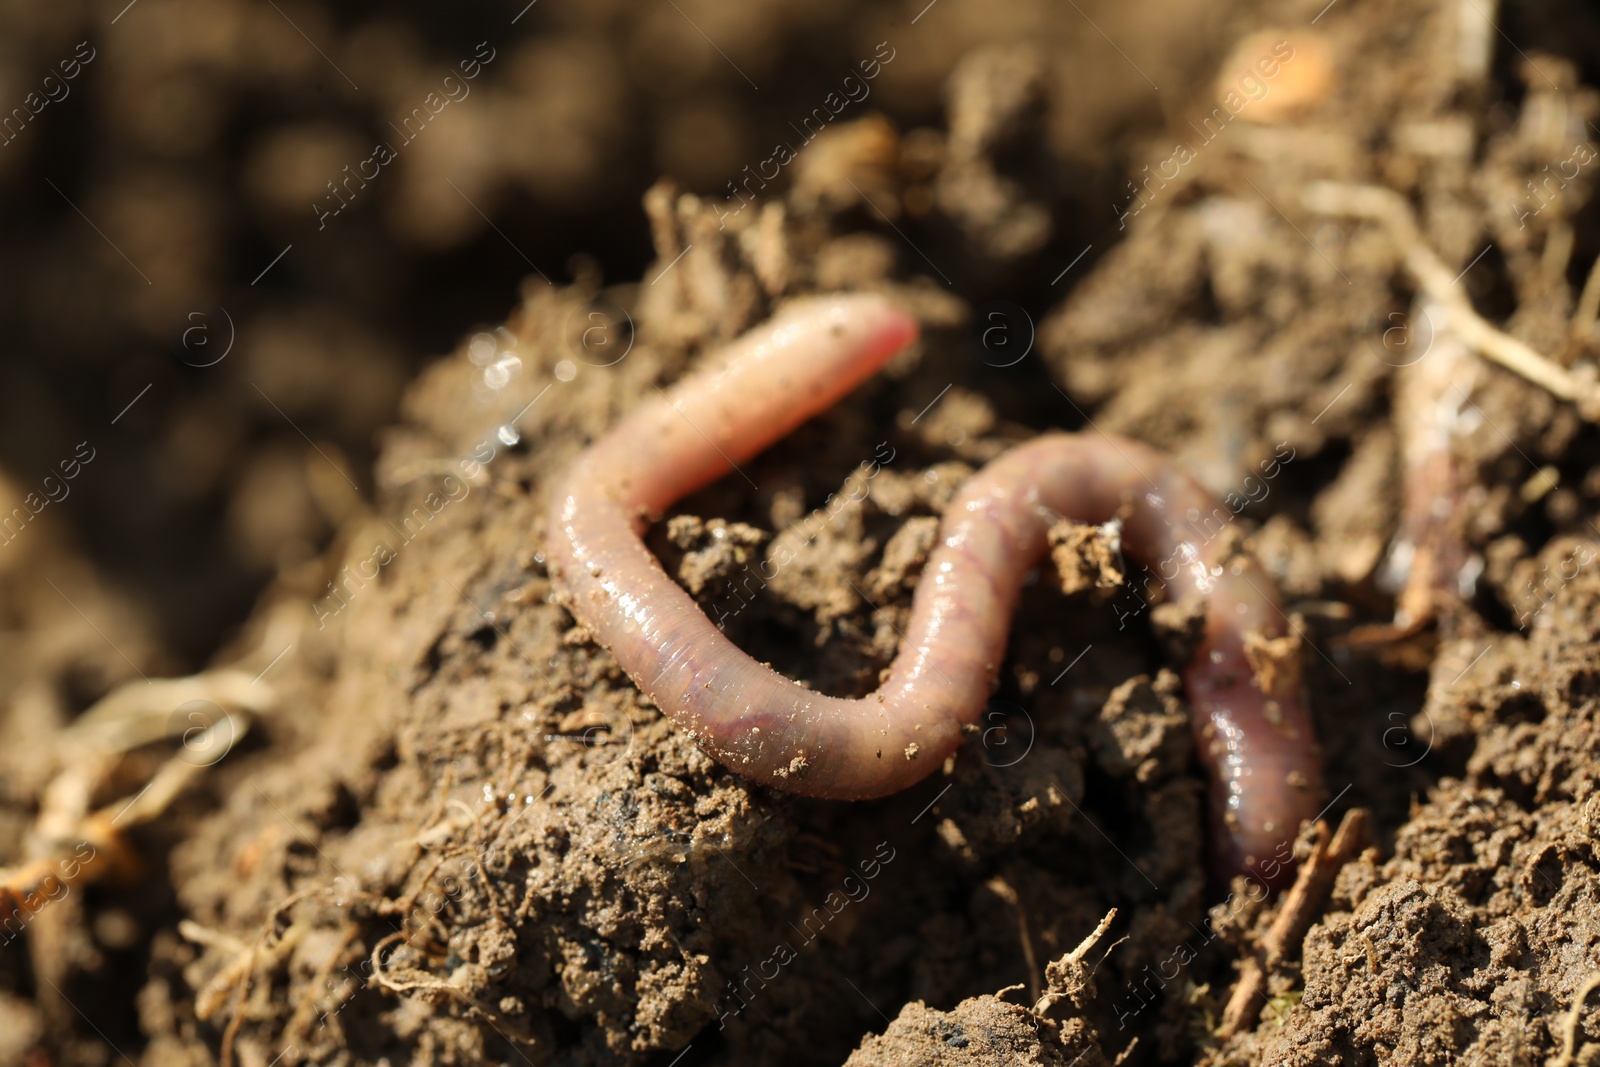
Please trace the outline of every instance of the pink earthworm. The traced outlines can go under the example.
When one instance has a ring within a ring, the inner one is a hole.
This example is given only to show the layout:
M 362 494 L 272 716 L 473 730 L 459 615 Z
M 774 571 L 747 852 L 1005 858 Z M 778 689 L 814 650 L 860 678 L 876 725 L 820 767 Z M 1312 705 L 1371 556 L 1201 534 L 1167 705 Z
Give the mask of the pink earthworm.
M 1320 790 L 1319 753 L 1295 671 L 1276 671 L 1289 681 L 1266 692 L 1247 654 L 1250 635 L 1277 637 L 1285 625 L 1271 581 L 1252 558 L 1223 548 L 1227 538 L 1195 538 L 1194 519 L 1217 513 L 1217 502 L 1153 448 L 1105 435 L 1046 434 L 1010 450 L 965 482 L 949 505 L 917 588 L 904 641 L 881 687 L 852 700 L 819 694 L 759 663 L 736 647 L 668 575 L 641 540 L 647 525 L 683 496 L 719 478 L 841 399 L 918 336 L 917 322 L 877 295 L 847 295 L 803 299 L 729 345 L 712 367 L 643 402 L 575 460 L 552 496 L 549 524 L 549 568 L 568 608 L 649 698 L 723 765 L 758 782 L 813 797 L 862 800 L 904 790 L 942 765 L 987 706 L 1005 652 L 1010 620 L 1026 577 L 1047 551 L 1047 530 L 1062 517 L 1097 523 L 1120 517 L 1122 546 L 1132 558 L 1159 569 L 1169 595 L 1206 604 L 1204 632 L 1184 673 L 1201 761 L 1211 784 L 1212 860 L 1219 875 L 1250 872 L 1279 882 L 1300 822 L 1314 813 Z

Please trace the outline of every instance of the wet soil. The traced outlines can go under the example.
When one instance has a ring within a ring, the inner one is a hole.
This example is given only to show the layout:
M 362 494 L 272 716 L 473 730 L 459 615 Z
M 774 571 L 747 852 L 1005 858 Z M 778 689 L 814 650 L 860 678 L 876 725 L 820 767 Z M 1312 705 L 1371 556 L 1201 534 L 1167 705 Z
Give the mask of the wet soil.
M 1309 209 L 1314 182 L 1377 183 L 1404 194 L 1431 246 L 1486 317 L 1582 376 L 1600 345 L 1581 297 L 1600 239 L 1582 155 L 1600 118 L 1595 27 L 1554 2 L 1501 14 L 1504 37 L 1472 22 L 1473 5 L 1404 0 L 1220 8 L 1163 26 L 1095 6 L 1122 59 L 1077 25 L 1059 51 L 1040 42 L 1061 16 L 1013 4 L 997 29 L 948 0 L 916 24 L 875 7 L 850 22 L 849 57 L 881 55 L 884 117 L 844 115 L 756 205 L 717 195 L 718 168 L 672 146 L 753 115 L 655 116 L 667 178 L 624 203 L 653 243 L 649 266 L 620 282 L 588 260 L 553 278 L 528 275 L 500 327 L 459 323 L 454 351 L 417 369 L 389 360 L 396 410 L 358 367 L 333 374 L 368 404 L 340 432 L 382 430 L 355 487 L 329 455 L 297 454 L 240 505 L 268 525 L 292 498 L 311 502 L 261 547 L 273 577 L 213 661 L 271 688 L 242 737 L 146 822 L 95 841 L 117 861 L 34 914 L 0 950 L 0 1064 L 782 1064 L 1579 1062 L 1600 1044 L 1600 1009 L 1586 1000 L 1600 966 L 1599 812 L 1600 435 L 1578 407 L 1477 356 L 1419 292 L 1390 231 Z M 676 731 L 554 597 L 544 555 L 546 494 L 565 464 L 623 413 L 795 294 L 843 288 L 883 291 L 922 318 L 925 338 L 854 395 L 730 477 L 681 502 L 648 537 L 666 568 L 749 653 L 823 692 L 863 694 L 893 658 L 941 509 L 965 477 L 1006 448 L 1048 428 L 1127 434 L 1161 447 L 1234 508 L 1222 535 L 1242 537 L 1281 586 L 1327 764 L 1328 819 L 1370 811 L 1371 846 L 1343 866 L 1284 952 L 1267 948 L 1292 895 L 1206 880 L 1203 793 L 1179 677 L 1187 620 L 1141 592 L 1101 530 L 1064 525 L 1017 614 L 999 690 L 959 755 L 906 794 L 853 804 L 796 799 L 729 774 Z M 86 776 L 81 805 L 122 807 L 161 766 L 153 744 L 88 767 L 77 714 L 119 686 L 198 667 L 162 612 L 49 512 L 0 554 L 7 715 L 0 721 L 0 861 L 17 866 L 76 840 L 63 798 Z M 1255 960 L 1262 980 L 1241 1021 L 1229 993 Z M 1579 173 L 1546 197 L 1528 191 L 1549 166 Z M 550 190 L 593 179 L 579 148 Z M 751 40 L 799 32 L 777 17 Z

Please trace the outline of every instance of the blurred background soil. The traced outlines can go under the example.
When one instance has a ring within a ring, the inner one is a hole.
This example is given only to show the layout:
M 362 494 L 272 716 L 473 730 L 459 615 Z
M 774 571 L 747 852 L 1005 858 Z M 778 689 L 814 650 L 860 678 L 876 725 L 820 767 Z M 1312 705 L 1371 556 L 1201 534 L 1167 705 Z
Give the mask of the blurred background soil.
M 1480 360 L 1404 263 L 1430 247 L 1479 311 L 1585 383 L 1595 380 L 1600 15 L 1575 0 L 1341 0 L 1305 3 L 735 3 L 724 0 L 423 6 L 138 0 L 0 7 L 0 615 L 0 865 L 21 901 L 0 942 L 0 1064 L 801 1063 L 1577 1062 L 1600 1042 L 1600 862 L 1593 849 L 1600 748 L 1600 443 L 1590 407 Z M 1328 763 L 1329 819 L 1369 811 L 1372 828 L 1278 952 L 1272 925 L 1291 905 L 1203 878 L 1201 789 L 1178 680 L 1184 621 L 1129 595 L 1094 539 L 1070 530 L 1018 613 L 1001 691 L 961 756 L 908 794 L 856 806 L 797 800 L 730 776 L 677 734 L 550 595 L 542 517 L 548 483 L 585 442 L 791 294 L 880 289 L 922 317 L 926 339 L 858 393 L 729 480 L 695 495 L 651 533 L 651 549 L 709 611 L 724 608 L 775 544 L 797 557 L 728 623 L 741 648 L 829 693 L 865 693 L 892 657 L 939 511 L 967 473 L 1047 427 L 1125 433 L 1164 448 L 1217 494 L 1248 497 L 1235 524 L 1284 589 Z M 1323 181 L 1395 189 L 1417 215 L 1411 239 L 1307 199 Z M 1241 1020 L 1229 994 L 1255 966 L 1260 986 Z M 807 541 L 829 493 L 856 496 Z

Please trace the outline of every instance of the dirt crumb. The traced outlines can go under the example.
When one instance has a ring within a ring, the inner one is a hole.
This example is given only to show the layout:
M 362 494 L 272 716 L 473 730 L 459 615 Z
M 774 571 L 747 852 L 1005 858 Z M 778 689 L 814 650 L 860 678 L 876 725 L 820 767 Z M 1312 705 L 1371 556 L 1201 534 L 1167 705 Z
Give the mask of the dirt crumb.
M 1166 669 L 1153 679 L 1143 676 L 1131 679 L 1115 688 L 1102 708 L 1090 735 L 1099 765 L 1114 773 L 1132 774 L 1137 781 L 1148 782 L 1178 772 L 1188 760 L 1192 747 L 1189 719 L 1182 705 L 1182 682 L 1174 672 Z
M 945 1067 L 1036 1065 L 1040 1067 L 1066 1067 L 1071 1063 L 1104 1065 L 1105 1059 L 1075 1049 L 1070 1056 L 1052 1023 L 1042 1023 L 1026 1008 L 988 995 L 965 1000 L 948 1012 L 940 1012 L 919 1001 L 907 1004 L 883 1034 L 869 1037 L 845 1062 L 846 1067 L 902 1067 L 907 1064 L 930 1064 Z
M 1108 591 L 1121 586 L 1125 577 L 1121 567 L 1121 547 L 1120 528 L 1114 523 L 1095 525 L 1063 521 L 1053 524 L 1048 532 L 1050 555 L 1061 592 L 1070 595 L 1089 590 Z
M 733 578 L 740 569 L 747 570 L 770 535 L 745 523 L 728 523 L 719 519 L 703 520 L 693 515 L 677 515 L 668 520 L 665 529 L 666 538 L 683 553 L 673 573 L 691 594 L 715 598 L 718 592 L 726 595 L 733 586 Z

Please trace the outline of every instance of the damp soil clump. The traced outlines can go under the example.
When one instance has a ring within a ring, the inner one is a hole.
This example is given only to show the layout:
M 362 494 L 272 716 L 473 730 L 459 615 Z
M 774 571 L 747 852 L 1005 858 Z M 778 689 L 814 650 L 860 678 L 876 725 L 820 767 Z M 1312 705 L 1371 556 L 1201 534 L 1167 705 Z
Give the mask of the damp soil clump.
M 1191 58 L 1194 112 L 1138 121 L 1111 160 L 1059 132 L 1085 91 L 1029 44 L 950 46 L 946 117 L 900 128 L 875 115 L 841 121 L 778 194 L 745 211 L 666 179 L 642 198 L 654 256 L 641 281 L 529 279 L 503 324 L 473 331 L 412 381 L 374 453 L 372 502 L 348 500 L 325 551 L 280 572 L 218 664 L 271 679 L 247 736 L 127 838 L 131 866 L 44 911 L 0 969 L 0 1063 L 51 1046 L 62 1063 L 92 1063 L 106 1048 L 64 1007 L 87 992 L 122 998 L 131 1054 L 148 1064 L 1095 1064 L 1581 1061 L 1600 1035 L 1595 819 L 1599 816 L 1600 438 L 1585 409 L 1478 355 L 1457 317 L 1428 301 L 1390 227 L 1307 206 L 1316 183 L 1395 189 L 1484 315 L 1573 374 L 1593 376 L 1599 242 L 1586 174 L 1532 205 L 1525 184 L 1580 143 L 1600 113 L 1588 56 L 1538 9 L 1516 16 L 1526 53 L 1473 34 L 1471 4 L 1350 1 L 1231 13 L 1225 60 Z M 821 692 L 869 692 L 894 656 L 942 509 L 966 477 L 1008 447 L 1048 428 L 1127 434 L 1169 451 L 1224 503 L 1199 529 L 1251 547 L 1278 582 L 1327 762 L 1327 821 L 1287 843 L 1302 873 L 1289 892 L 1207 881 L 1202 783 L 1177 673 L 1193 624 L 1116 551 L 1114 530 L 1062 524 L 1017 613 L 999 689 L 959 753 L 906 794 L 851 805 L 794 798 L 728 773 L 671 726 L 563 606 L 545 568 L 547 495 L 564 465 L 627 410 L 795 295 L 843 287 L 884 292 L 923 320 L 924 339 L 847 400 L 653 525 L 650 549 L 742 649 Z M 171 670 L 147 617 L 112 595 L 85 603 L 134 661 L 99 655 L 24 567 L 0 572 L 0 606 L 22 627 L 76 633 L 6 675 L 49 719 L 8 718 L 1 817 L 24 860 L 74 751 L 19 724 L 72 718 L 47 698 L 71 674 L 86 704 L 143 672 Z M 85 811 L 159 764 L 122 756 L 97 771 Z M 1113 210 L 1085 224 L 1069 209 L 1096 196 Z

